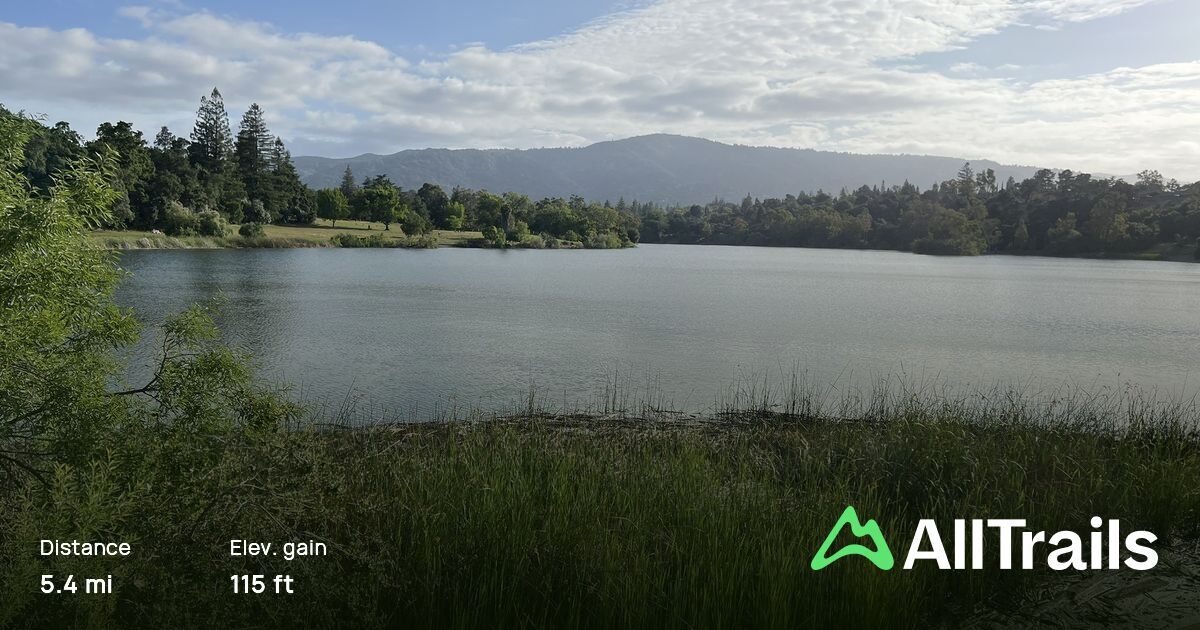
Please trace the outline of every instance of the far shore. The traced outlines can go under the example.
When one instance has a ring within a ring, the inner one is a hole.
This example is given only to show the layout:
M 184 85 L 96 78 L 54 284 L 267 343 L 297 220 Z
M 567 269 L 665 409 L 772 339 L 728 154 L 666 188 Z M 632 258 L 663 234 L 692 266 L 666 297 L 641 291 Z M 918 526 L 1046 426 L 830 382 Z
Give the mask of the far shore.
M 382 223 L 348 220 L 338 221 L 336 227 L 326 220 L 319 220 L 313 224 L 304 226 L 264 225 L 264 237 L 246 238 L 237 235 L 237 226 L 233 226 L 227 236 L 172 236 L 159 232 L 132 230 L 96 230 L 89 237 L 105 249 L 124 250 L 149 249 L 217 249 L 337 247 L 332 238 L 342 235 L 364 238 L 379 237 L 389 247 L 472 247 L 484 239 L 480 231 L 462 231 L 434 230 L 431 235 L 437 241 L 419 240 L 406 234 L 398 225 L 392 224 L 387 230 Z
M 380 238 L 386 247 L 406 248 L 459 247 L 490 247 L 480 231 L 435 230 L 426 238 L 409 236 L 395 223 L 388 229 L 381 223 L 351 220 L 338 221 L 336 227 L 326 220 L 318 219 L 314 224 L 302 226 L 280 225 L 264 225 L 264 237 L 245 238 L 238 235 L 236 224 L 225 237 L 209 236 L 173 236 L 158 232 L 134 230 L 98 230 L 91 232 L 90 238 L 104 249 L 120 250 L 175 249 L 254 249 L 340 247 L 333 239 L 340 235 L 362 238 Z M 1057 255 L 1043 251 L 1013 252 L 991 252 L 982 255 L 1110 260 L 1133 260 L 1171 262 L 1200 262 L 1194 248 L 1176 244 L 1160 244 L 1150 249 L 1123 253 L 1081 252 L 1068 255 Z M 697 247 L 736 244 L 696 243 Z M 580 245 L 563 243 L 562 249 L 575 249 Z M 751 247 L 773 247 L 760 245 L 739 245 Z M 521 248 L 513 243 L 512 248 Z

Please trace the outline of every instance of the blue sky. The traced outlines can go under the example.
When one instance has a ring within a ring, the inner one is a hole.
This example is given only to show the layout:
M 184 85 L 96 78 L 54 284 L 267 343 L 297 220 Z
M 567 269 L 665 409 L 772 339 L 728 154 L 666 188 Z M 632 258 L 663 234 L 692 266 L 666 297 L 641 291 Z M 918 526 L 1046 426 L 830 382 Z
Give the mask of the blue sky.
M 440 54 L 469 43 L 480 42 L 499 48 L 555 36 L 595 19 L 625 8 L 632 3 L 619 0 L 576 0 L 562 1 L 540 0 L 443 0 L 419 2 L 375 0 L 289 0 L 285 2 L 220 0 L 199 2 L 149 2 L 166 8 L 204 10 L 238 20 L 268 22 L 284 31 L 354 36 L 376 42 L 399 52 L 424 52 Z M 28 26 L 43 26 L 62 29 L 82 27 L 108 37 L 138 37 L 141 33 L 136 22 L 120 17 L 118 9 L 138 2 L 91 0 L 41 0 L 5 8 L 0 19 Z
M 1145 5 L 1118 15 L 1092 20 L 1059 24 L 1054 29 L 1038 28 L 1032 25 L 1009 27 L 994 34 L 982 36 L 957 50 L 921 55 L 915 60 L 932 68 L 950 70 L 958 64 L 973 64 L 993 69 L 1006 65 L 1019 66 L 1006 73 L 1025 80 L 1062 78 L 1109 71 L 1119 67 L 1138 67 L 1156 64 L 1200 59 L 1200 2 L 1193 0 L 1170 0 Z
M 736 143 L 862 152 L 939 154 L 1125 175 L 1149 167 L 1183 179 L 1200 179 L 1200 36 L 1200 0 L 545 0 L 406 2 L 343 0 L 339 2 L 129 1 L 44 0 L 0 8 L 0 99 L 6 106 L 69 121 L 86 134 L 102 121 L 127 119 L 151 135 L 163 124 L 186 136 L 200 96 L 219 86 L 235 119 L 253 101 L 265 107 L 270 127 L 298 154 L 341 156 L 427 146 L 496 147 L 571 146 L 647 133 L 677 133 Z

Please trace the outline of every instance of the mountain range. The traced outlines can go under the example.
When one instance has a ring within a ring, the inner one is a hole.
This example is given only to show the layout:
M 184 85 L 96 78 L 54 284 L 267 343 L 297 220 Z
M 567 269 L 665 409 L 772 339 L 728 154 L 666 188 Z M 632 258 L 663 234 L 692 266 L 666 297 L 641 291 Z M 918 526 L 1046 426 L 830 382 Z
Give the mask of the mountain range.
M 702 204 L 717 198 L 737 201 L 748 194 L 762 198 L 822 190 L 832 193 L 865 185 L 912 183 L 923 188 L 954 177 L 965 161 L 961 158 L 911 155 L 869 155 L 800 149 L 731 145 L 693 137 L 659 134 L 593 144 L 582 148 L 500 149 L 429 149 L 407 150 L 389 155 L 368 154 L 342 159 L 302 156 L 293 160 L 304 182 L 315 188 L 338 186 L 347 165 L 358 180 L 382 174 L 408 190 L 430 181 L 449 190 L 455 186 L 499 192 L 516 191 L 532 198 L 581 196 L 592 201 L 634 200 L 667 204 Z M 1011 176 L 1019 180 L 1032 176 L 1037 167 L 1004 165 L 986 160 L 971 161 L 976 172 L 992 168 L 1001 183 Z

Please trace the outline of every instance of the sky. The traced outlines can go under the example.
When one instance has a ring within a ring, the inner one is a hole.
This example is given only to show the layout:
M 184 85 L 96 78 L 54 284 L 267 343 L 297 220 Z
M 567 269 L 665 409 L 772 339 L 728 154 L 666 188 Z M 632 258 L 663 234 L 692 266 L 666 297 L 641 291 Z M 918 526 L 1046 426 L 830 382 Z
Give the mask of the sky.
M 443 0 L 428 3 L 355 0 L 269 2 L 174 0 L 44 0 L 0 7 L 0 104 L 69 123 L 87 137 L 103 121 L 129 120 L 152 137 L 163 124 L 185 137 L 190 132 L 200 97 L 219 86 L 234 121 L 252 101 L 265 108 L 268 123 L 296 155 L 348 156 L 421 148 L 577 146 L 649 133 L 676 133 L 731 143 L 869 153 L 932 154 L 1123 175 L 1151 168 L 1188 182 L 1200 179 L 1200 9 L 1198 0 L 571 0 Z

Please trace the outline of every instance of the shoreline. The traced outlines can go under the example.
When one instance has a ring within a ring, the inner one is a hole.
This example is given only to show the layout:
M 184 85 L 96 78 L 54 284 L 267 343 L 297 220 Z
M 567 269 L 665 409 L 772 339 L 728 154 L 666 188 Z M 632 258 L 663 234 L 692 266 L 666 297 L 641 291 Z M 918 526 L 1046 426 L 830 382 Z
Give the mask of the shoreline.
M 381 225 L 348 220 L 349 226 L 333 227 L 322 222 L 309 226 L 264 225 L 264 236 L 246 237 L 238 235 L 235 228 L 225 236 L 182 235 L 176 236 L 153 232 L 129 230 L 95 230 L 87 234 L 88 241 L 105 250 L 125 251 L 138 250 L 182 250 L 326 248 L 365 248 L 432 249 L 444 247 L 490 249 L 586 249 L 582 242 L 554 240 L 552 244 L 537 239 L 532 243 L 514 242 L 502 247 L 493 246 L 479 231 L 434 230 L 426 235 L 406 235 L 399 227 L 385 231 Z
M 938 258 L 966 258 L 1003 257 L 1102 260 L 1124 260 L 1158 262 L 1200 263 L 1200 260 L 1190 246 L 1173 245 L 1160 247 L 1156 250 L 1118 253 L 1089 252 L 1066 255 L 1043 251 L 1022 251 L 986 252 L 976 255 L 949 255 L 920 253 L 908 250 L 871 248 L 782 246 L 753 244 L 718 243 L 639 242 L 640 245 L 702 246 L 707 247 L 745 247 L 767 249 L 816 250 L 866 252 L 884 252 L 908 254 Z
M 435 230 L 429 235 L 411 237 L 399 230 L 367 229 L 362 227 L 296 226 L 267 225 L 264 237 L 247 238 L 233 234 L 226 236 L 173 236 L 142 231 L 97 230 L 88 234 L 89 241 L 100 244 L 101 249 L 121 251 L 140 250 L 178 250 L 326 248 L 354 248 L 363 247 L 413 249 L 428 249 L 445 247 L 489 249 L 587 249 L 578 243 L 564 242 L 557 247 L 531 247 L 515 244 L 500 248 L 489 245 L 480 232 Z M 904 253 L 920 256 L 963 258 L 1001 257 L 1190 263 L 1200 263 L 1200 259 L 1186 246 L 1166 246 L 1147 251 L 1114 253 L 1088 252 L 1068 255 L 1039 251 L 1011 252 L 988 252 L 975 256 L 942 256 L 899 250 L 854 248 L 803 247 L 717 243 L 638 243 L 629 248 L 641 245 L 666 245 L 720 247 L 749 247 L 769 249 L 810 249 L 844 251 L 870 251 Z M 384 239 L 369 245 L 343 245 L 333 241 L 338 238 Z

